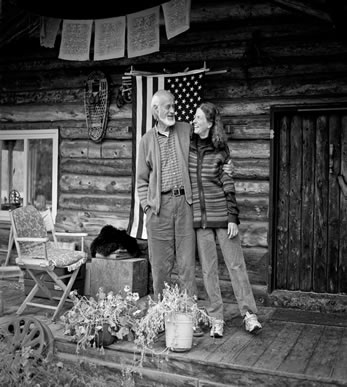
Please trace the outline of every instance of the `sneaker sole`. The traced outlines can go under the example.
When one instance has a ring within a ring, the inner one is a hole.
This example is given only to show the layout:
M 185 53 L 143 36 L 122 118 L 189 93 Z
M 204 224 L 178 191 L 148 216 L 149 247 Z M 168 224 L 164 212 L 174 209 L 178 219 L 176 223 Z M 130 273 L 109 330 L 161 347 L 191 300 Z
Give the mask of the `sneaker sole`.
M 246 331 L 252 334 L 258 334 L 261 330 L 263 328 L 259 327 L 256 326 L 252 331 Z
M 204 332 L 200 332 L 198 333 L 193 333 L 193 336 L 196 337 L 202 337 L 204 334 Z

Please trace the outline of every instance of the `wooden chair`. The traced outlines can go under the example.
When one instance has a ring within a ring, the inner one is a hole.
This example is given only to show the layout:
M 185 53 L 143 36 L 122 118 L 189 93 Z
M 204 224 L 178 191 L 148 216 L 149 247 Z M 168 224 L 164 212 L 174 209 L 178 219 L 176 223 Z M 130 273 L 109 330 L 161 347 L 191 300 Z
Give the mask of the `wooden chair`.
M 88 235 L 85 233 L 57 233 L 54 229 L 54 224 L 52 219 L 50 213 L 42 214 L 32 205 L 26 206 L 11 210 L 9 211 L 13 230 L 13 235 L 18 254 L 16 262 L 21 269 L 26 271 L 34 281 L 35 284 L 15 314 L 20 315 L 27 306 L 35 306 L 41 308 L 55 310 L 52 319 L 54 322 L 61 311 L 64 304 L 68 299 L 72 300 L 70 292 L 75 281 L 81 266 L 87 261 L 87 255 L 83 250 L 84 238 Z M 75 250 L 70 247 L 60 245 L 57 238 L 61 236 L 76 238 L 80 236 L 81 242 L 82 250 Z M 61 297 L 53 297 L 52 293 L 47 286 L 47 278 L 51 278 L 56 286 L 63 291 Z M 41 302 L 31 302 L 40 290 L 55 304 L 53 305 Z M 48 228 L 52 234 L 52 241 L 50 240 L 46 225 L 51 224 L 51 230 L 48 226 Z M 61 268 L 65 269 L 63 275 L 56 274 L 57 268 Z

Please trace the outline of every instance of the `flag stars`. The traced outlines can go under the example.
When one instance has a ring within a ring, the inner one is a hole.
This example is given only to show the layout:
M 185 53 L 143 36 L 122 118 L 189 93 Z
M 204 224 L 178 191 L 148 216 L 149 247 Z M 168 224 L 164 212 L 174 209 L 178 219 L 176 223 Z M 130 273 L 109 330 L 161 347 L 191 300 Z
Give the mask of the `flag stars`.
M 172 94 L 174 94 L 176 101 L 176 111 L 175 115 L 177 120 L 189 122 L 193 122 L 194 115 L 197 107 L 201 103 L 202 97 L 202 92 L 203 88 L 201 84 L 200 85 L 202 77 L 203 79 L 203 75 L 195 74 L 192 75 L 184 75 L 169 77 L 171 76 L 165 77 L 165 82 L 166 88 L 171 90 Z

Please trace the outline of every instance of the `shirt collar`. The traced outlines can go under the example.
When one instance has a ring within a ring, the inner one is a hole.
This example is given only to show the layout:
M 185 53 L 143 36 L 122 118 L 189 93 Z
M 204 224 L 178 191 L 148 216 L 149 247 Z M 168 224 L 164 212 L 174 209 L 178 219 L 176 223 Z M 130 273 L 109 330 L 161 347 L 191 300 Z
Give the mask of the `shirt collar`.
M 160 131 L 156 125 L 156 130 L 159 135 L 163 135 L 164 136 L 169 137 L 169 135 L 172 129 L 171 128 L 170 126 L 169 129 L 170 130 L 164 131 Z

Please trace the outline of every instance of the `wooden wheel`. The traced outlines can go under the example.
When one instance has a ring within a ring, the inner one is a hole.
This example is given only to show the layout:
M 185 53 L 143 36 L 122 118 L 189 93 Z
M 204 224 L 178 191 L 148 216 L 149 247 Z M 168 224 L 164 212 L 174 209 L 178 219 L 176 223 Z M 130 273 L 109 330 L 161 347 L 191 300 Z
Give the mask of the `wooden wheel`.
M 33 352 L 34 356 L 41 356 L 42 352 L 46 347 L 47 339 L 47 334 L 44 328 L 39 321 L 33 317 L 25 316 L 23 317 L 18 317 L 6 324 L 2 330 L 3 338 L 7 345 L 9 352 L 15 353 L 21 351 L 25 347 L 30 347 Z

